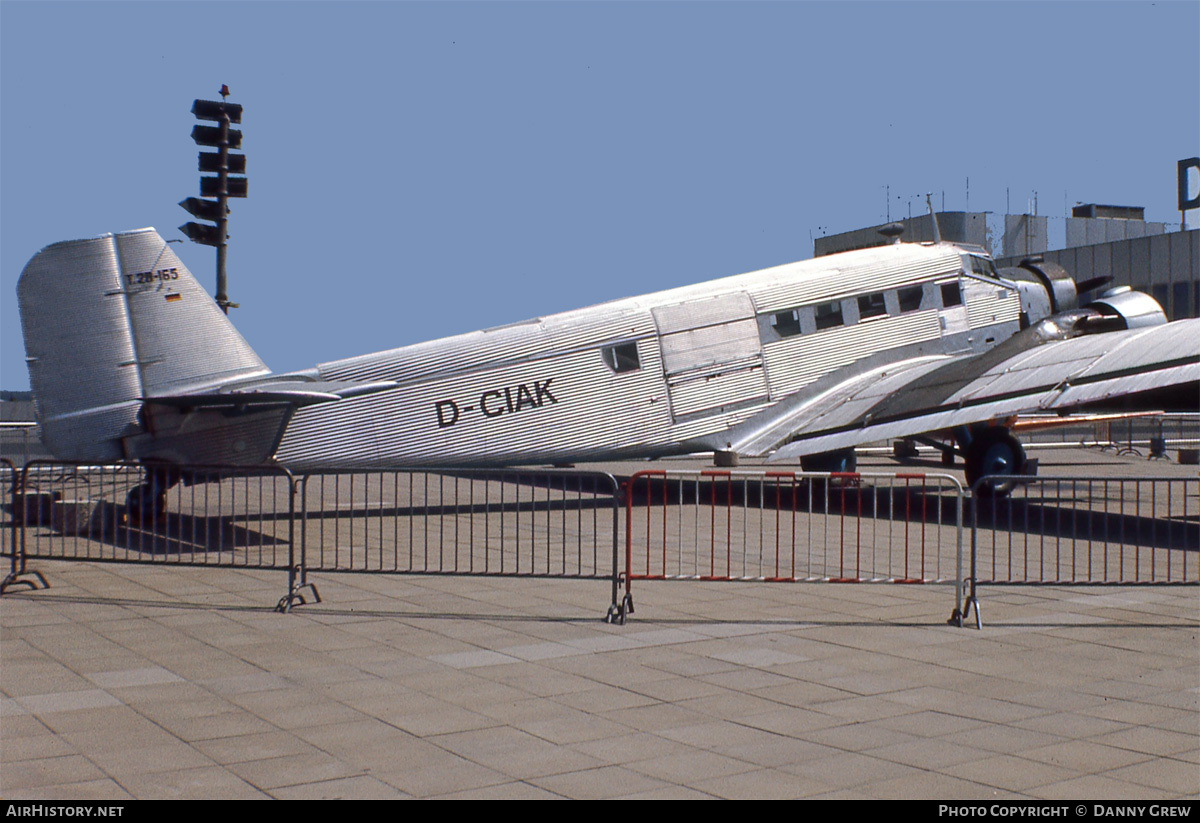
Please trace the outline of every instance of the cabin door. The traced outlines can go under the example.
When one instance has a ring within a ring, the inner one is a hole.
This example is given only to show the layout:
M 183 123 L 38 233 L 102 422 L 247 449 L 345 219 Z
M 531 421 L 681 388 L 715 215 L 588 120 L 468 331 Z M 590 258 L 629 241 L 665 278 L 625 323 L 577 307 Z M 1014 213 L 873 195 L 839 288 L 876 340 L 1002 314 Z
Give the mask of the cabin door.
M 768 394 L 761 343 L 753 303 L 746 292 L 694 300 L 652 309 L 658 330 L 673 419 L 677 422 L 709 416 L 765 402 Z

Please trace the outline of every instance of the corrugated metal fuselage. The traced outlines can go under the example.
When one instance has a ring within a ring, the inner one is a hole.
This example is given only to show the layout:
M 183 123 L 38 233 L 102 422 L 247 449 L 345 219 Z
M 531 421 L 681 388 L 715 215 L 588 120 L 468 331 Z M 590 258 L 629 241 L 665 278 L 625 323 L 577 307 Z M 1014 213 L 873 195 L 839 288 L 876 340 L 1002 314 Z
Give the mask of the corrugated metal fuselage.
M 396 381 L 396 389 L 299 410 L 289 425 L 275 457 L 289 467 L 503 464 L 558 462 L 672 454 L 720 446 L 719 435 L 832 372 L 884 351 L 900 357 L 983 350 L 1017 331 L 1020 306 L 1016 285 L 973 273 L 964 264 L 965 251 L 949 245 L 927 246 L 903 244 L 816 259 L 317 366 L 312 374 L 325 380 Z

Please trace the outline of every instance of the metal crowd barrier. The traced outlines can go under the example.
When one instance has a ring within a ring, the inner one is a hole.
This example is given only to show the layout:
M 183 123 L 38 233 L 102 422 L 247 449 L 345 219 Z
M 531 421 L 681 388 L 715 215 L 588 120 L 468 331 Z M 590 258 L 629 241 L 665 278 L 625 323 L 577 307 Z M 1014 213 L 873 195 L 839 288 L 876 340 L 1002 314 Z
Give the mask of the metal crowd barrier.
M 312 589 L 307 572 L 348 572 L 447 575 L 486 575 L 611 580 L 612 594 L 607 620 L 623 622 L 619 607 L 618 528 L 619 487 L 612 475 L 601 472 L 537 470 L 390 469 L 368 472 L 325 472 L 305 474 L 298 481 L 301 546 L 299 587 Z
M 12 569 L 0 591 L 33 576 L 45 586 L 45 578 L 27 568 L 30 560 L 79 560 L 287 570 L 289 587 L 277 606 L 282 612 L 305 601 L 304 590 L 321 600 L 308 572 L 489 575 L 610 580 L 612 590 L 608 620 L 624 622 L 619 607 L 618 527 L 619 487 L 612 475 L 598 472 L 506 470 L 403 470 L 308 473 L 296 479 L 282 467 L 186 466 L 167 469 L 137 465 L 83 466 L 52 461 L 31 461 L 19 474 L 6 460 L 0 466 L 13 490 L 10 497 Z
M 18 473 L 12 462 L 6 458 L 0 458 L 0 487 L 5 504 L 0 512 L 0 552 L 9 557 L 9 571 L 0 581 L 0 593 L 18 585 L 27 586 L 31 588 L 44 587 L 48 585 L 44 577 L 36 571 L 28 570 L 26 561 L 19 548 L 19 530 L 17 518 L 17 505 Z
M 962 598 L 962 486 L 954 477 L 941 474 L 825 473 L 749 471 L 658 471 L 637 472 L 625 484 L 626 513 L 625 612 L 632 612 L 631 580 L 679 579 L 734 581 L 864 583 L 869 582 L 954 584 L 956 613 Z
M 31 459 L 48 456 L 40 441 L 37 423 L 25 421 L 0 421 L 0 455 L 9 455 L 0 459 L 10 459 L 10 466 L 23 464 Z
M 14 567 L 25 571 L 30 560 L 40 559 L 291 570 L 295 566 L 293 539 L 293 500 L 291 474 L 281 467 L 188 466 L 172 468 L 170 478 L 160 469 L 138 465 L 85 466 L 54 461 L 32 461 L 21 471 L 11 506 L 19 535 L 14 554 Z
M 305 602 L 304 589 L 320 600 L 307 572 L 509 576 L 610 580 L 609 621 L 623 623 L 633 609 L 632 580 L 676 579 L 854 583 L 877 582 L 954 584 L 956 604 L 950 620 L 961 625 L 973 606 L 980 627 L 978 588 L 993 585 L 1195 585 L 1200 583 L 1200 478 L 997 478 L 1013 487 L 1009 496 L 971 497 L 969 558 L 963 557 L 964 490 L 953 476 L 937 474 L 663 470 L 638 472 L 622 485 L 603 472 L 441 469 L 311 473 L 295 478 L 283 468 L 94 466 L 35 460 L 20 470 L 0 458 L 0 479 L 8 502 L 2 540 L 11 565 L 0 592 L 18 585 L 48 585 L 29 560 L 48 559 L 287 570 L 288 587 L 279 609 Z M 618 556 L 621 500 L 625 506 L 624 564 Z
M 1112 450 L 1119 454 L 1174 459 L 1169 450 L 1189 447 L 1194 448 L 1200 443 L 1200 413 L 1143 413 L 1110 419 L 1088 420 L 1086 415 L 1075 421 L 1071 416 L 1035 415 L 1021 418 L 1024 423 L 1034 423 L 1041 418 L 1055 423 L 1048 429 L 1025 432 L 1019 435 L 1029 448 L 1048 447 L 1095 447 L 1105 451 Z
M 981 626 L 978 598 L 979 586 L 1022 585 L 1087 586 L 1154 585 L 1200 585 L 1200 478 L 1030 477 L 1021 479 L 1006 497 L 978 497 L 973 491 L 997 478 L 981 478 L 973 490 L 970 544 L 970 592 L 961 612 L 965 617 L 974 606 L 977 626 Z

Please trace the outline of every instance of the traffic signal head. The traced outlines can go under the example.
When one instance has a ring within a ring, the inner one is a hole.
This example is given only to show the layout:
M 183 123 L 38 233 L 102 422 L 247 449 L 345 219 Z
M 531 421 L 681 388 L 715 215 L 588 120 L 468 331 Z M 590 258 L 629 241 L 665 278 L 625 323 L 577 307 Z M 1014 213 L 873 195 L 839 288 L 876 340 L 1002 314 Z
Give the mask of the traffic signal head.
M 226 215 L 221 214 L 221 208 L 218 202 L 193 197 L 189 197 L 178 204 L 196 218 L 215 222 Z M 228 215 L 228 207 L 224 211 Z
M 230 197 L 246 198 L 247 194 L 247 178 L 241 178 L 227 177 L 225 196 Z M 220 195 L 220 177 L 200 177 L 200 192 L 203 197 L 216 197 Z
M 201 100 L 197 99 L 193 103 L 192 112 L 197 119 L 220 122 L 222 113 L 228 116 L 231 123 L 240 125 L 243 107 L 239 104 L 216 101 Z
M 193 241 L 201 244 L 213 246 L 220 246 L 221 242 L 220 233 L 217 226 L 211 225 L 205 225 L 192 222 L 188 222 L 178 228 Z
M 226 140 L 222 142 L 221 128 L 217 127 L 195 125 L 191 136 L 198 145 L 205 146 L 220 147 L 224 145 L 235 150 L 241 147 L 242 134 L 240 130 L 230 129 L 226 130 Z
M 199 152 L 198 169 L 203 172 L 217 173 L 221 171 L 220 164 L 220 154 L 211 152 Z M 227 153 L 226 162 L 227 173 L 244 175 L 246 168 L 246 155 Z

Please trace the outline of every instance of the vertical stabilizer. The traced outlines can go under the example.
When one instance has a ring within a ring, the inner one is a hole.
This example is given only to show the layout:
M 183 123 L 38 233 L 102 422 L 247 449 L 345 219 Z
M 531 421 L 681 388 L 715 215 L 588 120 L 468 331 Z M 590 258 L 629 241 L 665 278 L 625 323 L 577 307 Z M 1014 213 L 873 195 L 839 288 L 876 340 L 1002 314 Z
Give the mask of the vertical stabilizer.
M 18 283 L 18 297 L 30 376 L 44 442 L 57 457 L 75 460 L 111 460 L 125 456 L 121 439 L 142 433 L 141 401 L 147 397 L 200 391 L 233 381 L 268 374 L 267 368 L 157 232 L 145 229 L 84 240 L 63 242 L 46 247 L 27 264 Z

